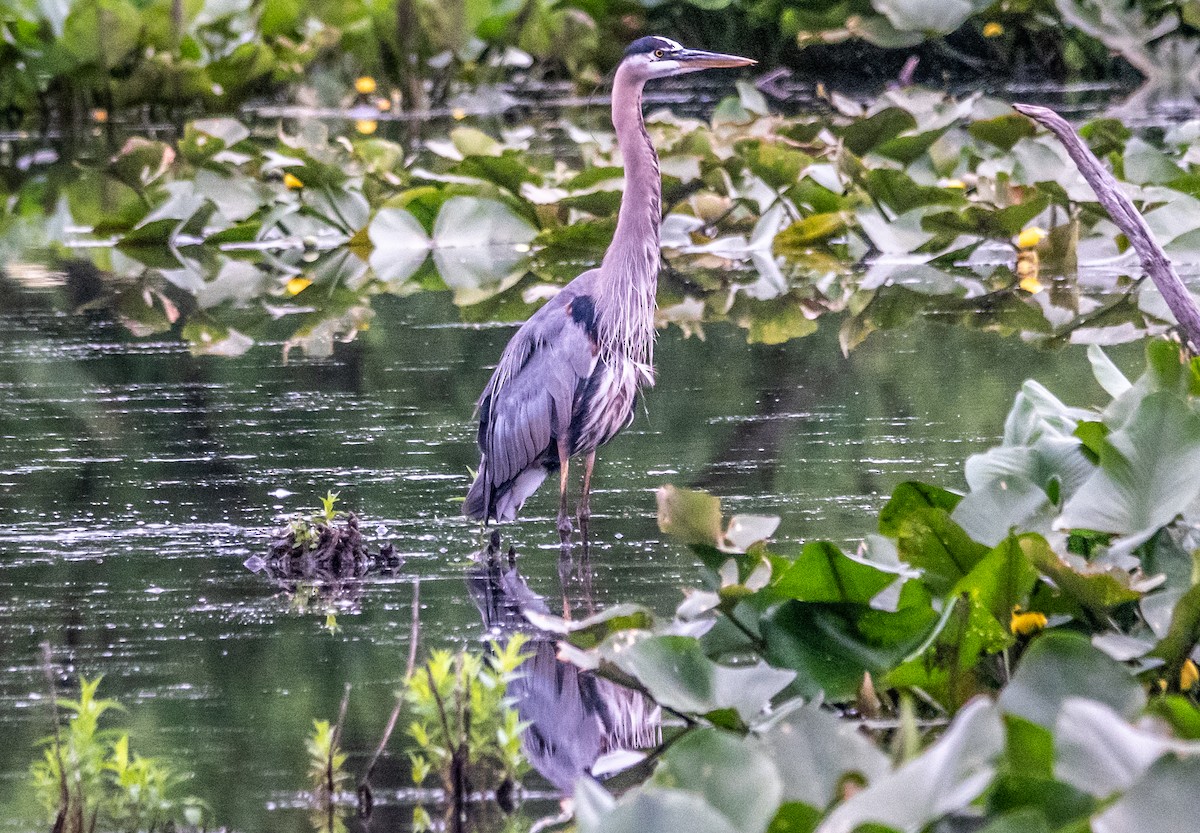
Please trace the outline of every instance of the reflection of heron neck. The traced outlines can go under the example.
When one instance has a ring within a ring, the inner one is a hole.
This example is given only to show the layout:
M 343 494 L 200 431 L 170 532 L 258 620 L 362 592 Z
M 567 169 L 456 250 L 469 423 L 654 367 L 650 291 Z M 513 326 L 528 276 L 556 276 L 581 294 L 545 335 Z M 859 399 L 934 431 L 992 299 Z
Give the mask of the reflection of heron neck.
M 654 306 L 660 251 L 661 181 L 657 155 L 645 128 L 642 112 L 642 81 L 631 77 L 627 66 L 618 69 L 614 83 L 612 118 L 625 169 L 625 184 L 614 238 L 601 265 L 601 292 L 605 295 L 601 313 L 601 342 L 606 351 L 617 353 L 649 366 L 653 362 Z

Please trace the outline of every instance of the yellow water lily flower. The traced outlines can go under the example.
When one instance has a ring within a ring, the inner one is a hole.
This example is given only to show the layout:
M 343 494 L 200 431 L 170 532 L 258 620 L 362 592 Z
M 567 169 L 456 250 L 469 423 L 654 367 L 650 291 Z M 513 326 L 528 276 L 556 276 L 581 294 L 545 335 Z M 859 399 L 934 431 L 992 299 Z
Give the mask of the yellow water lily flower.
M 286 290 L 289 295 L 293 296 L 297 295 L 312 284 L 312 281 L 307 278 L 298 276 L 290 279 L 286 285 Z
M 1047 236 L 1048 232 L 1040 227 L 1029 227 L 1020 232 L 1017 239 L 1017 245 L 1021 248 L 1032 248 L 1038 245 L 1039 242 Z
M 284 174 L 283 181 L 286 187 L 293 190 L 298 190 L 304 187 L 303 181 L 293 174 L 289 172 Z
M 1004 26 L 998 22 L 992 21 L 985 24 L 982 31 L 982 35 L 986 38 L 991 38 L 998 37 L 1004 34 Z
M 1022 612 L 1018 605 L 1013 607 L 1010 628 L 1013 635 L 1028 636 L 1043 630 L 1047 624 L 1047 617 L 1043 613 L 1034 611 Z
M 366 135 L 372 134 L 377 130 L 378 124 L 376 120 L 358 120 L 355 124 L 355 128 L 358 133 Z
M 458 107 L 454 107 L 451 113 L 452 117 L 456 120 L 461 120 L 465 118 L 467 114 L 465 109 Z
M 1186 659 L 1183 664 L 1180 673 L 1180 691 L 1189 691 L 1195 687 L 1200 681 L 1200 670 L 1192 659 Z
M 356 79 L 354 85 L 356 92 L 362 95 L 369 95 L 375 92 L 377 88 L 377 84 L 374 78 L 369 76 L 363 76 Z

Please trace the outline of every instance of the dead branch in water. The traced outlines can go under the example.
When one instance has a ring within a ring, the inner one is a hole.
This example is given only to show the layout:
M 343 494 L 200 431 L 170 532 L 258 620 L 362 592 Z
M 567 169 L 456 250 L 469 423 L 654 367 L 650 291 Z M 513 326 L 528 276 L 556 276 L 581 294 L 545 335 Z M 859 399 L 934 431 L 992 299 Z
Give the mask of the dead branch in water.
M 1012 108 L 1044 126 L 1059 139 L 1113 221 L 1126 236 L 1137 253 L 1143 268 L 1154 282 L 1178 323 L 1178 328 L 1186 349 L 1193 356 L 1200 355 L 1200 310 L 1171 264 L 1163 249 L 1155 240 L 1145 220 L 1130 200 L 1120 189 L 1119 183 L 1104 167 L 1068 122 L 1051 109 L 1034 105 L 1015 103 Z

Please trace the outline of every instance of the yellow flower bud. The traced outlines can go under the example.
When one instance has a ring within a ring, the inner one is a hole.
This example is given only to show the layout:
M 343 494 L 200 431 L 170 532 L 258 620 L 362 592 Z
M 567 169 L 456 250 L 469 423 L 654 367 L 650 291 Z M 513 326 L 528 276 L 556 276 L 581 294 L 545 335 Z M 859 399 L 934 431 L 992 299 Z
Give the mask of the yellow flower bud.
M 293 296 L 297 295 L 312 284 L 312 281 L 307 278 L 298 276 L 290 279 L 286 285 L 286 290 L 289 295 Z
M 1023 248 L 1032 248 L 1038 245 L 1039 242 L 1047 236 L 1047 231 L 1039 227 L 1030 227 L 1025 229 L 1018 235 L 1017 242 L 1018 247 Z
M 1021 612 L 1020 606 L 1013 606 L 1010 630 L 1014 635 L 1029 636 L 1044 629 L 1047 624 L 1047 617 L 1042 613 L 1034 611 L 1026 612 Z
M 369 95 L 375 92 L 377 88 L 376 80 L 369 76 L 363 76 L 356 79 L 354 85 L 356 92 L 362 95 Z
M 304 187 L 303 181 L 293 174 L 289 172 L 284 174 L 283 181 L 286 187 L 293 190 L 298 190 Z
M 993 21 L 985 24 L 982 31 L 982 35 L 986 38 L 992 38 L 1001 36 L 1004 32 L 1004 27 L 998 22 Z
M 367 135 L 373 134 L 379 126 L 375 120 L 358 120 L 355 124 L 356 131 L 362 134 Z
M 1181 691 L 1189 691 L 1197 685 L 1200 681 L 1200 671 L 1194 661 L 1189 658 L 1185 660 L 1181 668 L 1180 675 L 1180 687 Z

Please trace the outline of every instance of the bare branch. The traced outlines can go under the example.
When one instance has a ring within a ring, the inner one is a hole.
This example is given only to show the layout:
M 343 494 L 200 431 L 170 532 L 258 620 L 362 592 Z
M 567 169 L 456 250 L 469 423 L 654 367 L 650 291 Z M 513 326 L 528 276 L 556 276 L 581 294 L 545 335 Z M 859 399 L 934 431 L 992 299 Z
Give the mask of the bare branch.
M 1178 323 L 1178 329 L 1187 350 L 1192 356 L 1200 355 L 1200 309 L 1175 271 L 1164 251 L 1154 238 L 1145 220 L 1130 200 L 1120 189 L 1119 183 L 1100 162 L 1067 121 L 1049 108 L 1020 103 L 1012 105 L 1014 109 L 1044 126 L 1059 139 L 1113 221 L 1127 237 L 1138 255 L 1143 268 L 1155 284 Z

